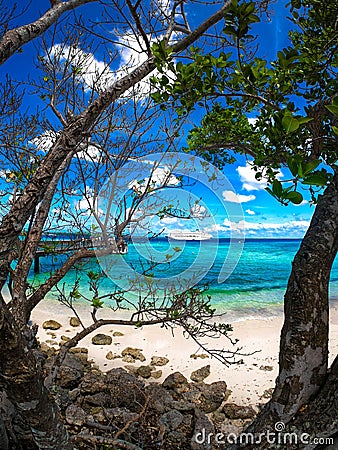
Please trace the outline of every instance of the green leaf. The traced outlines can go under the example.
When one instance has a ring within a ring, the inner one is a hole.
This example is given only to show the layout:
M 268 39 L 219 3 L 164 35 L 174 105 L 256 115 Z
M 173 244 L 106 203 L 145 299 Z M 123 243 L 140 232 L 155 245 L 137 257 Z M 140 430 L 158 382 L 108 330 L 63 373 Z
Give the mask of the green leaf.
M 287 158 L 287 164 L 289 169 L 293 176 L 297 176 L 298 172 L 298 165 L 295 159 L 294 160 L 291 156 Z
M 293 192 L 288 192 L 285 196 L 285 198 L 289 200 L 293 203 L 296 204 L 300 204 L 303 200 L 303 198 L 302 194 L 296 191 L 291 191 Z
M 292 114 L 288 111 L 287 110 L 282 120 L 282 124 L 287 134 L 291 133 L 297 130 L 298 129 L 300 124 L 298 120 L 292 116 Z
M 315 161 L 311 161 L 302 165 L 303 167 L 303 174 L 304 176 L 310 174 L 313 170 L 317 168 L 321 162 L 320 160 L 313 160 Z
M 319 186 L 321 187 L 326 185 L 327 181 L 327 177 L 321 172 L 317 172 L 308 176 L 303 180 L 303 184 Z
M 313 120 L 313 118 L 298 116 L 297 115 L 297 119 L 300 125 L 306 123 L 307 123 Z
M 277 197 L 281 197 L 283 192 L 283 188 L 282 185 L 279 180 L 275 179 L 272 184 L 272 190 L 273 192 Z
M 333 114 L 338 117 L 338 105 L 326 105 L 325 107 Z

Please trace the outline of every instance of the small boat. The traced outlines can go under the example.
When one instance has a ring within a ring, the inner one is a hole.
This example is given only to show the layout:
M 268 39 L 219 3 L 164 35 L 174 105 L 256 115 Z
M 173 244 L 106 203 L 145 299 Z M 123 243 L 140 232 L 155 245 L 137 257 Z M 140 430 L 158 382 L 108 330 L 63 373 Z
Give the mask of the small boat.
M 179 231 L 175 231 L 171 232 L 168 234 L 168 238 L 173 240 L 196 241 L 208 240 L 212 238 L 212 234 L 204 232 L 199 230 L 196 231 L 189 232 Z

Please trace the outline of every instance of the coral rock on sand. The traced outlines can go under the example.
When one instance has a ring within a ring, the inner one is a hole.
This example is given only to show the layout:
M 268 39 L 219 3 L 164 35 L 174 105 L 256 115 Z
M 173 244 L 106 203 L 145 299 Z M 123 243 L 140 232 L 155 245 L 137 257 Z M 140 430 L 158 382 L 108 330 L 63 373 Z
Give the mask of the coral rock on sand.
M 169 361 L 169 359 L 165 357 L 153 356 L 151 358 L 151 362 L 150 364 L 154 366 L 162 366 L 166 365 Z
M 130 347 L 126 347 L 122 352 L 122 356 L 124 357 L 127 356 L 131 356 L 132 358 L 136 360 L 140 360 L 142 362 L 146 360 L 140 349 Z M 132 361 L 127 361 L 130 362 Z
M 273 367 L 268 365 L 264 366 L 265 365 L 261 365 L 259 368 L 260 370 L 267 371 L 272 371 L 273 369 Z
M 210 375 L 210 365 L 206 365 L 208 366 L 205 366 L 192 372 L 190 377 L 192 381 L 198 382 L 202 381 Z
M 112 337 L 108 335 L 102 334 L 101 335 L 100 333 L 92 337 L 92 343 L 95 345 L 108 345 L 112 344 Z
M 106 359 L 111 360 L 118 359 L 116 358 L 121 358 L 121 355 L 114 353 L 111 351 L 109 351 L 106 355 Z
M 171 374 L 163 381 L 162 386 L 168 389 L 172 389 L 180 392 L 188 390 L 188 382 L 186 378 L 179 372 L 175 372 Z
M 81 326 L 80 325 L 80 320 L 76 317 L 71 317 L 70 320 L 70 326 L 75 327 Z
M 143 378 L 150 378 L 152 370 L 153 369 L 149 366 L 139 366 L 136 373 Z
M 119 337 L 124 336 L 124 333 L 118 331 L 114 331 L 116 332 L 113 332 L 113 336 L 115 337 Z
M 151 377 L 157 379 L 161 377 L 162 375 L 162 370 L 156 370 L 151 372 Z
M 48 320 L 44 322 L 43 323 L 42 325 L 43 329 L 57 330 L 63 326 L 58 322 L 54 320 Z
M 191 353 L 190 358 L 195 359 L 199 358 L 204 359 L 205 359 L 210 357 L 206 354 L 192 354 Z
M 252 406 L 239 406 L 233 403 L 224 404 L 223 411 L 228 418 L 233 419 L 251 419 L 255 417 L 256 416 L 256 412 L 253 408 Z

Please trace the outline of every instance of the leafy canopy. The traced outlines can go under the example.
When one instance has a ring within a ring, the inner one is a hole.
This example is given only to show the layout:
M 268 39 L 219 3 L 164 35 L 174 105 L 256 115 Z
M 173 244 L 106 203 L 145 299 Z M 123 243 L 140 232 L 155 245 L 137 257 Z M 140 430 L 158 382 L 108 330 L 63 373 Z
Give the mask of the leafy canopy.
M 165 76 L 152 79 L 158 90 L 153 94 L 154 101 L 161 101 L 175 106 L 178 121 L 197 108 L 205 108 L 206 112 L 200 124 L 190 131 L 186 151 L 195 152 L 220 167 L 234 161 L 233 152 L 247 154 L 252 156 L 257 179 L 261 178 L 263 174 L 269 178 L 271 185 L 267 190 L 283 204 L 302 202 L 303 198 L 300 187 L 310 189 L 312 200 L 316 202 L 316 192 L 329 183 L 332 177 L 332 171 L 337 169 L 338 102 L 337 83 L 338 51 L 338 30 L 337 25 L 338 3 L 334 1 L 322 2 L 318 0 L 292 0 L 288 5 L 292 25 L 289 34 L 289 46 L 279 50 L 274 60 L 268 61 L 260 56 L 260 46 L 251 33 L 256 23 L 262 19 L 255 3 L 235 0 L 225 14 L 225 25 L 223 29 L 223 48 L 214 54 L 203 55 L 201 49 L 194 47 L 190 49 L 190 61 L 181 61 L 176 64 L 173 77 Z M 275 178 L 280 166 L 287 166 L 291 175 L 290 179 L 282 183 Z

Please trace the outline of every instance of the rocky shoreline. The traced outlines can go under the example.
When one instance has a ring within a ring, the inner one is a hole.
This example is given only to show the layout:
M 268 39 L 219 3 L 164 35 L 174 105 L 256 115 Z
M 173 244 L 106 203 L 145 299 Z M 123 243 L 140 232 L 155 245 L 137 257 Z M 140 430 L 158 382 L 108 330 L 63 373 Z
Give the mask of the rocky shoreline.
M 104 373 L 88 360 L 88 349 L 79 347 L 70 349 L 59 371 L 52 391 L 73 441 L 78 449 L 111 448 L 150 449 L 217 449 L 216 443 L 201 442 L 204 436 L 220 433 L 226 437 L 230 432 L 239 435 L 245 426 L 254 418 L 258 411 L 255 406 L 241 406 L 230 402 L 231 393 L 225 381 L 219 381 L 208 384 L 203 381 L 210 371 L 210 366 L 204 366 L 191 374 L 191 382 L 179 372 L 172 373 L 161 383 L 145 381 L 140 367 L 132 373 L 122 368 L 115 368 Z M 58 351 L 42 342 L 39 349 L 41 363 L 47 375 Z M 155 369 L 164 362 L 166 358 L 157 357 L 152 360 Z

